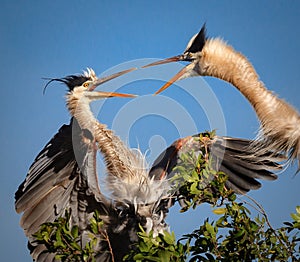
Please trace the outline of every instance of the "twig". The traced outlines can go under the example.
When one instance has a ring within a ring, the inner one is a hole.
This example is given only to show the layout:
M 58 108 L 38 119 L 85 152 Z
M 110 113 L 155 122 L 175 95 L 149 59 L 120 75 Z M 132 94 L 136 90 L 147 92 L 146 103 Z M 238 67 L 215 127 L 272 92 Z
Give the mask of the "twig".
M 114 262 L 115 262 L 114 257 L 114 256 L 111 244 L 106 230 L 102 230 L 104 231 L 101 231 L 101 233 L 105 240 L 107 241 L 110 254 L 111 254 L 111 261 Z
M 244 196 L 251 200 L 258 208 L 255 207 L 255 206 L 248 202 L 240 198 L 243 202 L 249 205 L 259 212 L 260 213 L 265 217 L 266 221 L 267 224 L 274 234 L 280 243 L 287 249 L 291 256 L 293 254 L 292 251 L 280 237 L 277 233 L 275 229 L 272 226 L 269 219 L 267 214 L 262 205 L 259 203 L 253 198 L 248 195 L 245 194 Z

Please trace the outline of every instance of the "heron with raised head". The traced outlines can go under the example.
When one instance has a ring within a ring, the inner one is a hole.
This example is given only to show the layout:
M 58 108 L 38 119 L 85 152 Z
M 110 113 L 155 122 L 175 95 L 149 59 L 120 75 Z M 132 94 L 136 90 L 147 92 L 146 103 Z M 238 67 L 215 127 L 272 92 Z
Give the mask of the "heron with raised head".
M 98 125 L 89 107 L 89 103 L 96 99 L 111 97 L 133 97 L 125 94 L 93 91 L 97 86 L 116 77 L 131 71 L 131 69 L 120 72 L 108 77 L 98 79 L 91 68 L 82 75 L 73 75 L 62 78 L 51 79 L 48 84 L 54 81 L 59 81 L 67 85 L 69 89 L 66 99 L 68 108 L 72 117 L 69 125 L 64 125 L 39 154 L 31 166 L 24 182 L 20 185 L 15 197 L 15 208 L 18 213 L 24 212 L 20 222 L 29 240 L 29 245 L 33 259 L 39 261 L 53 261 L 55 254 L 44 253 L 45 246 L 36 244 L 32 235 L 36 232 L 41 224 L 47 222 L 52 222 L 57 218 L 64 215 L 65 210 L 72 210 L 70 223 L 78 225 L 82 235 L 81 243 L 84 247 L 85 237 L 85 231 L 93 212 L 98 209 L 103 218 L 109 218 L 118 217 L 118 210 L 113 207 L 113 203 L 102 195 L 98 184 L 96 168 L 96 161 L 97 143 L 94 137 L 100 133 L 108 138 L 101 144 L 111 140 L 110 131 L 105 129 L 105 125 Z M 108 157 L 112 163 L 114 157 Z M 103 139 L 103 137 L 96 136 L 99 139 Z M 114 153 L 113 147 L 110 152 Z M 98 133 L 94 134 L 96 128 Z
M 279 98 L 266 88 L 252 65 L 244 55 L 236 51 L 229 45 L 219 38 L 207 38 L 205 24 L 201 29 L 199 33 L 192 37 L 183 53 L 183 54 L 172 57 L 146 65 L 145 67 L 180 61 L 186 61 L 190 63 L 181 70 L 162 87 L 155 93 L 157 94 L 169 87 L 174 82 L 188 77 L 197 76 L 210 76 L 218 78 L 230 83 L 234 86 L 246 97 L 253 107 L 260 121 L 261 125 L 260 131 L 256 141 L 260 141 L 259 145 L 253 143 L 254 148 L 253 153 L 261 154 L 268 151 L 273 151 L 277 153 L 284 153 L 288 155 L 291 160 L 298 160 L 298 169 L 300 161 L 300 115 L 293 107 L 283 100 Z
M 199 153 L 204 145 L 193 137 L 189 137 L 176 141 L 162 153 L 154 163 L 150 171 L 142 153 L 127 147 L 114 132 L 98 121 L 93 114 L 89 105 L 91 101 L 111 97 L 132 97 L 132 95 L 95 91 L 96 86 L 132 70 L 126 70 L 108 77 L 98 79 L 93 70 L 89 69 L 84 75 L 73 75 L 62 78 L 52 78 L 49 82 L 57 81 L 66 84 L 69 90 L 66 96 L 66 104 L 72 118 L 70 124 L 62 126 L 58 132 L 37 156 L 30 168 L 25 180 L 20 186 L 15 196 L 16 200 L 15 206 L 18 213 L 23 212 L 20 224 L 29 240 L 29 245 L 33 259 L 37 261 L 54 261 L 55 254 L 45 252 L 45 246 L 36 243 L 33 235 L 42 223 L 52 222 L 57 218 L 63 216 L 66 210 L 71 210 L 70 221 L 71 225 L 79 225 L 80 243 L 83 247 L 88 240 L 88 224 L 95 210 L 99 212 L 101 218 L 104 222 L 104 229 L 107 234 L 109 242 L 99 236 L 96 261 L 122 261 L 123 256 L 132 248 L 132 244 L 138 241 L 139 224 L 148 232 L 152 231 L 154 236 L 169 229 L 165 219 L 169 208 L 173 205 L 176 192 L 170 190 L 169 178 L 173 175 L 173 169 L 178 163 L 181 154 L 191 150 Z M 265 179 L 274 180 L 277 176 L 268 170 L 277 170 L 281 167 L 272 161 L 266 161 L 266 155 L 257 156 L 254 164 L 241 157 L 242 153 L 251 142 L 247 140 L 215 136 L 206 146 L 215 162 L 220 163 L 221 167 L 227 170 L 229 178 L 228 187 L 244 192 L 259 188 L 260 184 L 256 179 Z M 107 169 L 106 184 L 98 184 L 96 151 L 101 151 Z M 106 187 L 112 192 L 109 197 L 104 195 L 100 189 Z

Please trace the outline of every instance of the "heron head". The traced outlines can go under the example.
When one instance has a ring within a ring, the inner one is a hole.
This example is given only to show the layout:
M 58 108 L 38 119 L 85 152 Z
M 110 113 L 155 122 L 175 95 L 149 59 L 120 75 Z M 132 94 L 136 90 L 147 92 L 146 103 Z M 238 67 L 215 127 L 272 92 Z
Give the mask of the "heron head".
M 183 53 L 183 54 L 175 56 L 143 66 L 143 68 L 174 62 L 185 61 L 190 63 L 181 70 L 162 87 L 154 94 L 158 94 L 166 89 L 175 82 L 181 79 L 194 76 L 201 75 L 201 68 L 199 68 L 198 63 L 202 56 L 202 51 L 207 39 L 206 34 L 206 28 L 204 24 L 199 33 L 193 36 L 190 40 L 186 48 Z
M 44 92 L 47 87 L 51 82 L 55 81 L 64 83 L 68 87 L 70 92 L 77 90 L 83 91 L 90 92 L 94 91 L 96 87 L 102 84 L 129 72 L 136 70 L 136 68 L 132 68 L 122 71 L 116 73 L 106 77 L 100 78 L 97 77 L 93 69 L 87 67 L 87 71 L 80 75 L 71 75 L 61 78 L 53 78 L 48 81 L 44 88 Z M 88 95 L 92 100 L 111 97 L 134 97 L 135 95 L 124 94 L 109 92 L 94 92 L 93 94 Z

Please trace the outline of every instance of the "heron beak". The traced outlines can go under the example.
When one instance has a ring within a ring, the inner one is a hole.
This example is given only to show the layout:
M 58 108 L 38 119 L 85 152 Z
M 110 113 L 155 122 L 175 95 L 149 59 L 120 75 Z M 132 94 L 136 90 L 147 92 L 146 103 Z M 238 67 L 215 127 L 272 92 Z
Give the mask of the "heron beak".
M 96 91 L 94 92 L 88 92 L 87 96 L 96 100 L 97 99 L 109 98 L 114 97 L 131 98 L 135 97 L 138 95 L 131 94 L 127 94 L 111 92 Z
M 174 76 L 163 86 L 157 91 L 156 91 L 154 95 L 156 95 L 160 93 L 166 89 L 170 86 L 175 82 L 179 80 L 187 77 L 189 70 L 188 66 L 185 67 L 181 70 Z
M 97 79 L 93 85 L 89 90 L 90 91 L 92 91 L 98 86 L 113 79 L 130 72 L 135 70 L 138 68 L 132 68 L 122 71 L 116 73 L 109 76 Z M 111 94 L 113 94 L 112 92 Z M 121 95 L 120 93 L 119 95 Z
M 174 62 L 183 61 L 183 56 L 181 55 L 177 55 L 179 56 L 176 56 L 165 59 L 155 62 L 148 64 L 144 66 L 141 67 L 144 68 L 145 68 L 158 65 Z
M 193 75 L 193 70 L 194 65 L 190 64 L 189 64 L 181 70 L 172 78 L 162 87 L 157 91 L 156 91 L 154 95 L 156 95 L 160 93 L 166 89 L 170 86 L 175 82 L 181 79 L 183 79 Z M 193 60 L 189 58 L 184 54 L 181 55 L 179 55 L 165 59 L 163 60 L 148 64 L 142 67 L 143 68 L 145 68 L 158 65 L 174 62 L 183 61 L 191 62 Z

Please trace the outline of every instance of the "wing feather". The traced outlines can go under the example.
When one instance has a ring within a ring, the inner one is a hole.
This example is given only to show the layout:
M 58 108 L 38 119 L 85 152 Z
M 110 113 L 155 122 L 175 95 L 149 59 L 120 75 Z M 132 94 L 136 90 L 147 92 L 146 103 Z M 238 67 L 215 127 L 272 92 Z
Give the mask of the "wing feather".
M 107 213 L 107 207 L 111 204 L 101 194 L 97 179 L 95 142 L 90 137 L 85 137 L 85 130 L 81 130 L 76 120 L 73 117 L 69 125 L 63 125 L 58 132 L 47 144 L 38 155 L 29 169 L 29 171 L 24 181 L 19 187 L 15 195 L 15 208 L 18 213 L 23 213 L 20 223 L 29 241 L 32 257 L 41 261 L 52 261 L 54 257 L 53 254 L 44 254 L 45 247 L 42 245 L 37 245 L 32 236 L 39 228 L 42 223 L 49 222 L 53 222 L 57 218 L 64 215 L 66 209 L 72 209 L 71 218 L 72 223 L 78 223 L 82 232 L 86 229 L 86 225 L 89 221 L 92 212 L 97 209 L 104 213 Z
M 250 140 L 235 138 L 215 136 L 207 145 L 210 156 L 212 159 L 214 164 L 214 168 L 227 174 L 228 176 L 227 187 L 232 189 L 238 193 L 244 193 L 250 190 L 261 188 L 260 182 L 256 179 L 274 180 L 278 177 L 270 171 L 275 171 L 279 170 L 283 167 L 274 160 L 284 160 L 283 156 L 278 154 L 274 156 L 273 152 L 266 152 L 261 155 L 252 154 L 250 150 L 252 141 Z M 149 175 L 155 179 L 160 179 L 164 177 L 170 177 L 173 175 L 172 170 L 179 164 L 181 154 L 187 153 L 191 151 L 198 153 L 202 151 L 204 145 L 197 139 L 200 134 L 177 140 L 174 143 L 161 153 L 159 157 L 155 160 Z

